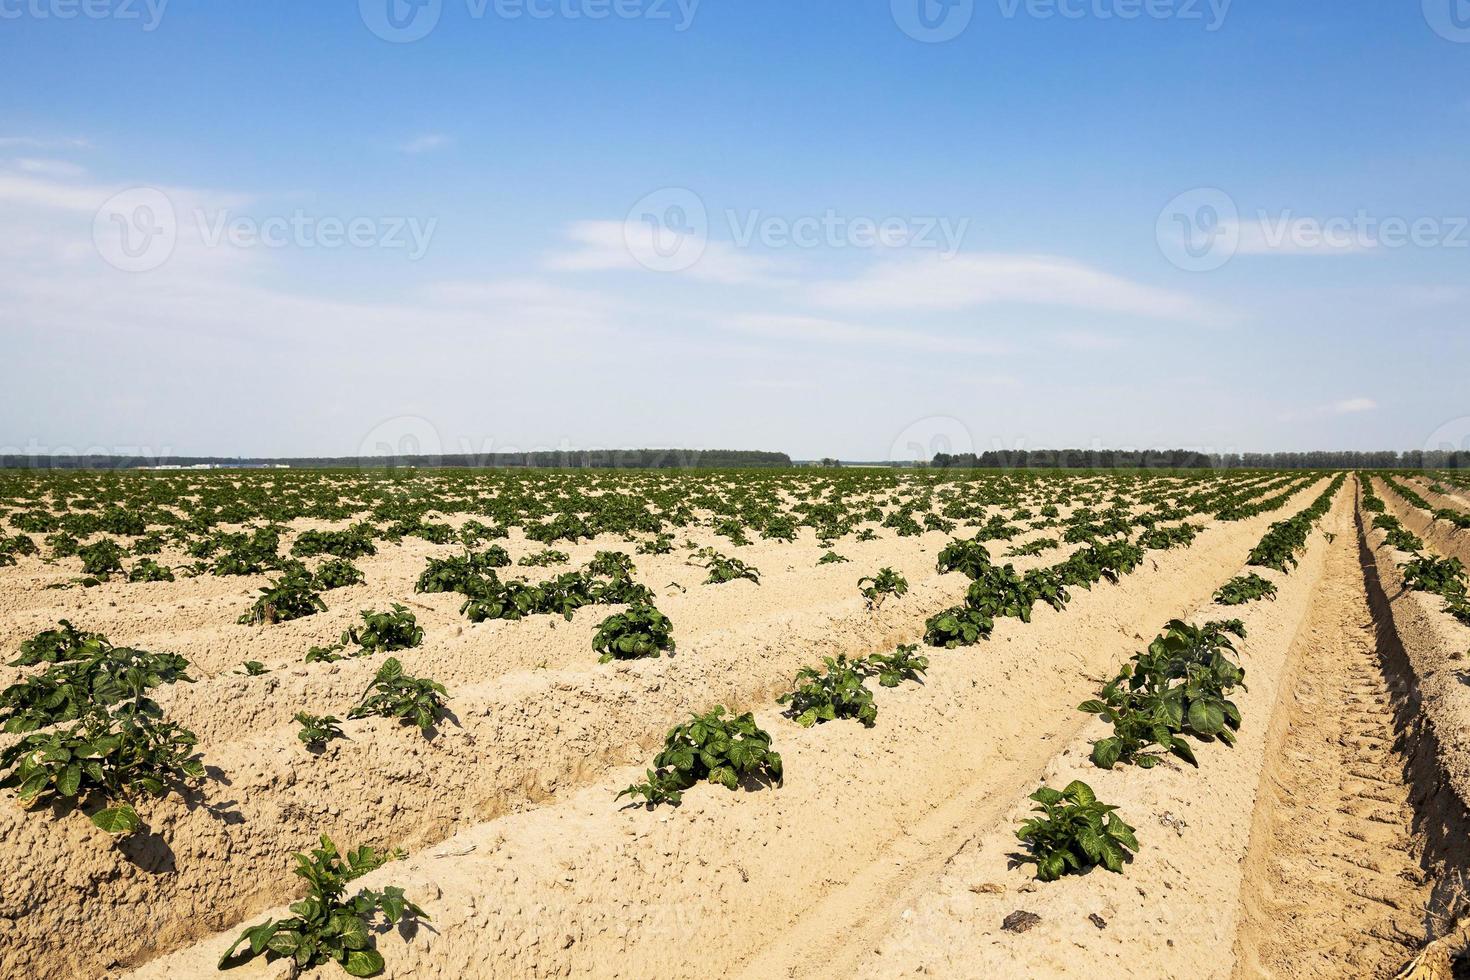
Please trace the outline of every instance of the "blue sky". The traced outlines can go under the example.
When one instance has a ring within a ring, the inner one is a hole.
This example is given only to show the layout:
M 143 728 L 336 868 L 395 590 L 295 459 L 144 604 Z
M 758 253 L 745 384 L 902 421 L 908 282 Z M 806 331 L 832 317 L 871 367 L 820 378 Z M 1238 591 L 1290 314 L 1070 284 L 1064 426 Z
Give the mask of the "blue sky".
M 801 457 L 878 458 L 948 448 L 1191 446 L 1216 450 L 1414 447 L 1469 439 L 1470 269 L 1470 32 L 1446 0 L 1418 3 L 1144 0 L 808 0 L 430 0 L 420 9 L 392 0 L 412 42 L 386 27 L 387 0 L 360 3 L 0 0 L 0 327 L 15 365 L 0 393 L 0 447 L 14 451 L 104 450 L 262 455 L 343 454 L 414 444 L 451 451 L 644 446 L 773 448 Z M 919 4 L 943 41 L 920 40 Z

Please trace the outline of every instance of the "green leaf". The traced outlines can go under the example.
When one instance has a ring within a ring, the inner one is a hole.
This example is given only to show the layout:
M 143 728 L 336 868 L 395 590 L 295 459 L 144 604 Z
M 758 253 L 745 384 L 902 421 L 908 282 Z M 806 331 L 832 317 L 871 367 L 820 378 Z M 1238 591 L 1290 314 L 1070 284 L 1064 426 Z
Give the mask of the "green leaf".
M 376 950 L 367 949 L 363 950 L 351 950 L 347 953 L 343 968 L 348 975 L 356 977 L 368 977 L 376 975 L 384 970 L 385 963 L 382 956 Z
M 141 827 L 141 819 L 133 808 L 126 804 L 119 804 L 100 810 L 91 816 L 91 821 L 102 830 L 112 834 L 125 834 L 134 832 Z

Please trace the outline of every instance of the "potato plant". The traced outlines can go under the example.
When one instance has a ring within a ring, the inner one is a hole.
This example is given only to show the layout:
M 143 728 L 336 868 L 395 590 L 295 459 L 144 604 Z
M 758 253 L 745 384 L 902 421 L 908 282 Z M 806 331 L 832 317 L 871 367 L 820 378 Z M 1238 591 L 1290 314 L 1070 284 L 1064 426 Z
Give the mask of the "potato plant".
M 875 575 L 863 578 L 858 581 L 858 588 L 869 611 L 877 611 L 888 596 L 903 597 L 909 590 L 909 585 L 905 577 L 888 567 L 882 567 Z
M 918 648 L 917 644 L 899 645 L 894 653 L 885 655 L 881 654 L 870 655 L 862 661 L 868 674 L 877 674 L 881 687 L 894 688 L 905 680 L 919 681 L 929 666 L 928 657 L 917 654 Z
M 175 582 L 175 576 L 171 568 L 161 565 L 149 558 L 140 558 L 129 572 L 128 579 L 129 583 L 150 582 Z
M 301 726 L 297 737 L 308 749 L 319 750 L 329 741 L 346 737 L 340 726 L 340 719 L 330 715 L 322 716 L 314 715 L 304 712 L 297 712 L 292 719 Z
M 503 547 L 496 545 L 478 553 L 468 551 L 462 556 L 456 556 L 444 559 L 429 559 L 427 566 L 415 584 L 415 593 L 446 593 L 455 592 L 465 594 L 480 585 L 486 576 L 495 577 L 495 569 L 507 566 L 511 563 L 509 556 Z
M 447 691 L 443 685 L 431 680 L 412 677 L 404 673 L 402 665 L 396 658 L 389 658 L 381 667 L 368 687 L 359 705 L 351 710 L 348 717 L 353 719 L 374 716 L 399 719 L 406 724 L 415 724 L 426 734 L 442 716 Z
M 18 663 L 48 663 L 47 669 L 7 688 L 0 696 L 0 716 L 6 732 L 24 735 L 0 753 L 0 787 L 13 788 L 24 806 L 47 802 L 73 803 L 89 811 L 93 824 L 110 833 L 127 835 L 143 825 L 133 803 L 142 796 L 162 797 L 171 789 L 182 790 L 205 775 L 193 733 L 163 718 L 163 712 L 147 693 L 164 683 L 191 682 L 183 657 L 114 647 L 102 635 L 82 633 L 63 621 L 61 630 L 44 632 L 23 646 Z
M 1195 766 L 1199 764 L 1185 735 L 1234 745 L 1234 732 L 1241 724 L 1240 711 L 1227 697 L 1236 687 L 1244 687 L 1244 670 L 1234 661 L 1235 649 L 1221 623 L 1198 628 L 1176 619 L 1143 652 L 1136 654 L 1102 690 L 1099 697 L 1079 704 L 1079 710 L 1098 715 L 1113 726 L 1113 734 L 1094 743 L 1091 761 L 1100 768 L 1110 769 L 1119 764 L 1134 764 L 1146 769 L 1157 765 L 1164 753 L 1171 753 Z
M 661 651 L 673 652 L 675 648 L 671 621 L 651 604 L 635 604 L 622 613 L 611 615 L 602 621 L 593 639 L 593 650 L 600 654 L 599 662 L 659 656 Z
M 748 780 L 767 785 L 780 784 L 782 777 L 782 762 L 779 754 L 771 750 L 771 739 L 768 733 L 758 727 L 751 712 L 727 718 L 725 706 L 717 706 L 705 715 L 693 715 L 691 720 L 670 730 L 663 749 L 655 758 L 644 782 L 631 785 L 616 795 L 640 799 L 650 807 L 665 803 L 678 806 L 684 792 L 704 780 L 733 790 Z
M 738 580 L 748 580 L 760 585 L 760 570 L 748 565 L 740 559 L 712 553 L 703 566 L 709 573 L 704 584 L 721 584 Z
M 1214 601 L 1219 604 L 1230 606 L 1243 604 L 1263 598 L 1274 600 L 1279 590 L 1275 584 L 1255 573 L 1250 573 L 1232 579 L 1223 585 L 1214 595 Z
M 809 667 L 802 668 L 796 677 L 794 690 L 778 697 L 777 702 L 788 706 L 787 715 L 803 727 L 810 727 L 817 723 L 843 718 L 854 718 L 866 727 L 874 727 L 877 712 L 872 693 L 864 682 L 866 674 L 861 668 L 861 663 L 852 663 L 844 656 L 824 659 L 825 671 Z
M 281 577 L 260 589 L 261 594 L 249 611 L 238 620 L 239 624 L 257 626 L 275 624 L 309 616 L 326 610 L 326 605 L 315 588 L 315 581 L 310 572 L 298 564 L 286 570 Z
M 363 654 L 398 651 L 419 646 L 424 639 L 424 630 L 416 624 L 416 616 L 400 603 L 394 603 L 389 612 L 361 611 L 362 625 L 353 627 L 343 633 L 341 640 L 342 647 L 351 644 L 360 646 Z
M 85 575 L 104 579 L 114 573 L 123 573 L 121 559 L 126 556 L 126 551 L 110 538 L 104 538 L 92 544 L 79 548 L 77 553 L 82 561 L 82 568 Z
M 405 920 L 428 920 L 431 916 L 405 897 L 403 889 L 391 885 L 379 891 L 361 889 L 353 898 L 346 898 L 348 884 L 382 865 L 387 860 L 367 847 L 342 857 L 331 839 L 322 835 L 319 847 L 308 854 L 296 854 L 296 874 L 307 882 L 308 897 L 289 906 L 293 917 L 279 921 L 271 920 L 246 929 L 221 957 L 217 967 L 222 970 L 238 967 L 263 954 L 268 960 L 289 959 L 293 972 L 335 962 L 351 977 L 372 977 L 382 972 L 386 965 L 372 938 L 373 923 L 380 914 L 389 927 Z
M 345 530 L 329 531 L 308 530 L 299 534 L 291 549 L 292 555 L 299 557 L 313 557 L 324 554 L 347 560 L 376 555 L 377 549 L 373 542 L 374 530 L 371 526 L 359 525 Z
M 952 540 L 940 553 L 935 566 L 940 573 L 958 572 L 973 580 L 979 576 L 991 563 L 990 554 L 982 542 L 978 539 Z
M 365 575 L 347 558 L 333 558 L 320 564 L 312 574 L 316 585 L 324 592 L 360 584 L 365 581 Z
M 1016 836 L 1029 848 L 1029 860 L 1036 864 L 1036 878 L 1044 882 L 1054 881 L 1068 873 L 1080 873 L 1099 865 L 1114 873 L 1122 873 L 1124 864 L 1139 847 L 1134 830 L 1117 815 L 1117 807 L 1101 804 L 1088 784 L 1074 780 L 1061 791 L 1042 786 L 1028 798 L 1036 802 L 1033 812 L 1040 815 L 1024 821 Z

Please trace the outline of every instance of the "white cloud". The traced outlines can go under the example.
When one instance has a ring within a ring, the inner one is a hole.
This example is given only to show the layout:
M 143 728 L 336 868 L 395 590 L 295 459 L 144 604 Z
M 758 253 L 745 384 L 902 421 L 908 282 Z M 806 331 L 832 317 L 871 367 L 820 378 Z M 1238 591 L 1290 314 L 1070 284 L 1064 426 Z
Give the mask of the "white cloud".
M 1240 223 L 1237 228 L 1238 236 L 1237 255 L 1254 255 L 1331 256 L 1367 253 L 1377 249 L 1379 244 L 1369 229 L 1357 227 L 1346 221 L 1324 221 L 1314 218 L 1284 215 Z
M 11 136 L 9 137 L 0 137 L 0 148 L 21 148 L 45 150 L 54 149 L 90 149 L 93 145 L 90 141 L 84 138 L 72 138 L 46 139 L 24 136 Z
M 1011 352 L 1010 346 L 979 338 L 944 335 L 915 330 L 868 326 L 809 316 L 773 314 L 734 316 L 723 321 L 723 326 L 736 331 L 789 341 L 805 341 L 844 346 L 874 346 L 924 352 L 981 355 L 995 355 Z
M 15 170 L 44 177 L 63 178 L 74 178 L 84 176 L 87 169 L 71 161 L 35 158 L 17 158 L 10 164 Z
M 599 221 L 580 221 L 569 225 L 565 233 L 572 246 L 547 256 L 546 268 L 567 271 L 651 271 L 687 277 L 692 280 L 730 284 L 753 284 L 776 285 L 782 282 L 774 273 L 776 266 L 771 259 L 742 251 L 727 243 L 707 240 L 702 235 L 681 238 L 639 222 Z
M 1049 256 L 981 253 L 960 255 L 947 259 L 936 256 L 884 260 L 858 278 L 817 282 L 808 289 L 811 299 L 820 305 L 843 309 L 952 311 L 1000 303 L 1054 306 L 1157 317 L 1198 319 L 1205 315 L 1194 299 L 1184 294 L 1139 284 L 1069 259 Z
M 454 142 L 449 136 L 439 133 L 432 133 L 419 136 L 399 145 L 400 152 L 411 154 L 421 154 L 447 148 Z
M 1373 399 L 1362 397 L 1357 397 L 1339 401 L 1330 406 L 1332 413 L 1337 415 L 1354 414 L 1376 410 L 1379 406 Z

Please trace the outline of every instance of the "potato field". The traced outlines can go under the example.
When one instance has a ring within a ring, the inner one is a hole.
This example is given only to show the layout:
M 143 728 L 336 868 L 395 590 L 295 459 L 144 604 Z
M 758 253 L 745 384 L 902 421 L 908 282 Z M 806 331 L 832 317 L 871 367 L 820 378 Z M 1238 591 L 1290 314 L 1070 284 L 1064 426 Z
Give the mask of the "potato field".
M 748 471 L 307 470 L 128 472 L 0 470 L 0 881 L 0 975 L 7 977 L 633 977 L 1449 977 L 1470 940 L 1470 598 L 1470 479 L 1452 472 L 809 470 Z

